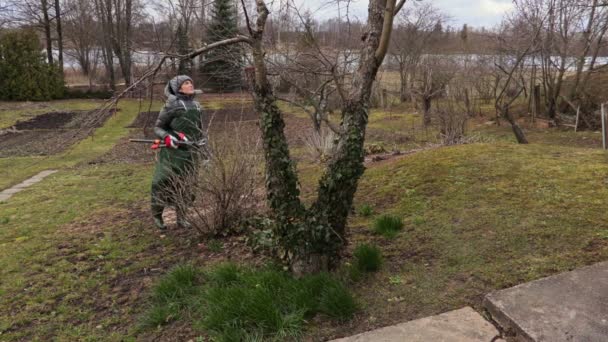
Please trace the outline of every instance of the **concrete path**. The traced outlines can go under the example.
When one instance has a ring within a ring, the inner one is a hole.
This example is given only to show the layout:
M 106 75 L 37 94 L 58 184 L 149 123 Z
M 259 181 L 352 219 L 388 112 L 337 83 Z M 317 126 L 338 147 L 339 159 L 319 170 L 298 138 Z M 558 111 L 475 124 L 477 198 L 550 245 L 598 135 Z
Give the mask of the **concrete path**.
M 331 341 L 335 342 L 450 342 L 481 342 L 502 341 L 504 340 L 496 338 L 499 334 L 496 328 L 470 307 L 465 308 L 396 325 L 383 328 L 353 336 Z
M 41 172 L 34 176 L 8 189 L 3 190 L 0 194 L 0 202 L 6 201 L 15 194 L 25 189 L 30 186 L 39 182 L 46 177 L 52 174 L 57 172 L 57 170 L 47 170 Z
M 523 284 L 487 295 L 484 301 L 484 305 L 493 317 L 505 330 L 515 332 L 519 341 L 552 342 L 570 341 L 575 342 L 608 342 L 608 261 L 598 264 Z

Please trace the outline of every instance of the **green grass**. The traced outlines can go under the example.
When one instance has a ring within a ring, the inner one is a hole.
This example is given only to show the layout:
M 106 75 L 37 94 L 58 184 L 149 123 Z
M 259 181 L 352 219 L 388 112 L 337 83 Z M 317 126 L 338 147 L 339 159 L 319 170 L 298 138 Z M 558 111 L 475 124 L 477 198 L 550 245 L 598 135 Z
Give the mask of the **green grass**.
M 536 144 L 524 146 L 508 143 L 498 142 L 494 144 L 471 144 L 424 151 L 390 163 L 368 169 L 362 179 L 355 199 L 356 203 L 375 203 L 375 209 L 402 217 L 409 233 L 398 235 L 387 244 L 382 238 L 368 235 L 369 219 L 356 216 L 351 218 L 351 245 L 376 242 L 381 247 L 385 264 L 375 277 L 362 281 L 355 293 L 366 301 L 366 314 L 381 320 L 397 316 L 405 320 L 443 312 L 468 305 L 481 309 L 481 299 L 486 293 L 608 259 L 608 242 L 604 237 L 608 228 L 608 213 L 605 209 L 605 200 L 608 196 L 608 155 L 600 150 Z M 398 278 L 401 286 L 389 281 Z
M 470 305 L 480 310 L 482 297 L 488 292 L 608 259 L 608 214 L 604 208 L 608 193 L 608 155 L 601 150 L 568 146 L 590 147 L 586 140 L 598 139 L 596 133 L 577 133 L 555 130 L 529 130 L 532 145 L 517 146 L 508 127 L 473 130 L 487 137 L 490 143 L 455 146 L 424 151 L 392 161 L 368 165 L 354 203 L 373 203 L 374 211 L 398 216 L 408 229 L 407 234 L 397 234 L 390 240 L 370 232 L 374 217 L 354 214 L 349 221 L 349 246 L 365 244 L 378 246 L 384 264 L 373 276 L 362 277 L 345 291 L 343 284 L 326 274 L 297 281 L 276 268 L 248 269 L 234 265 L 207 270 L 185 265 L 157 282 L 158 269 L 193 260 L 180 254 L 197 246 L 169 235 L 162 240 L 151 227 L 146 206 L 151 170 L 149 165 L 86 165 L 86 161 L 104 153 L 129 131 L 124 128 L 136 115 L 136 102 L 124 102 L 125 109 L 97 130 L 94 140 L 88 138 L 60 156 L 0 159 L 0 169 L 6 170 L 2 185 L 13 184 L 43 169 L 59 167 L 60 171 L 0 205 L 0 339 L 10 341 L 25 340 L 132 340 L 158 337 L 182 324 L 195 327 L 195 332 L 227 340 L 297 338 L 319 340 L 356 333 L 369 326 L 393 322 L 396 316 L 405 321 Z M 304 197 L 310 201 L 322 167 L 301 162 L 299 166 Z M 388 129 L 391 117 L 381 114 L 369 119 L 378 122 L 376 129 Z M 123 302 L 134 290 L 150 294 L 149 311 L 144 312 L 146 295 Z M 362 311 L 353 330 L 352 324 L 340 324 L 357 308 Z M 359 259 L 353 248 L 352 270 Z M 144 332 L 134 329 L 138 323 L 147 327 Z M 30 169 L 33 161 L 40 163 L 40 169 Z
M 223 264 L 204 271 L 197 270 L 190 266 L 180 266 L 163 278 L 154 288 L 151 300 L 153 305 L 144 316 L 144 324 L 149 327 L 165 324 L 186 315 L 195 322 L 195 326 L 220 341 L 250 340 L 273 340 L 298 339 L 302 337 L 307 319 L 319 314 L 340 321 L 350 319 L 358 307 L 352 296 L 340 282 L 327 274 L 322 274 L 296 279 L 284 272 L 273 267 L 267 267 L 260 269 L 248 269 L 231 264 Z
M 190 264 L 186 264 L 178 266 L 173 269 L 155 285 L 152 291 L 152 302 L 153 306 L 147 311 L 142 320 L 142 327 L 157 327 L 171 322 L 180 318 L 180 313 L 191 304 L 192 297 L 199 294 L 198 292 L 197 285 L 200 280 L 200 271 Z
M 373 225 L 373 231 L 378 234 L 382 235 L 387 238 L 393 238 L 402 230 L 404 225 L 401 217 L 393 215 L 388 214 L 384 214 L 376 218 Z
M 374 272 L 378 271 L 381 267 L 383 262 L 381 250 L 377 246 L 373 245 L 365 244 L 359 244 L 355 249 L 353 255 L 357 269 L 362 272 Z
M 95 337 L 118 341 L 95 327 L 100 324 L 117 325 L 138 308 L 118 307 L 111 312 L 102 313 L 106 318 L 99 320 L 99 306 L 118 300 L 120 293 L 112 293 L 107 285 L 116 283 L 133 273 L 168 256 L 149 256 L 142 260 L 138 255 L 151 245 L 157 244 L 157 239 L 140 219 L 129 216 L 131 212 L 126 209 L 147 196 L 151 169 L 137 164 L 79 168 L 59 172 L 12 197 L 8 202 L 0 204 L 0 249 L 0 332 L 3 340 L 49 340 L 49 336 L 62 340 L 78 340 Z

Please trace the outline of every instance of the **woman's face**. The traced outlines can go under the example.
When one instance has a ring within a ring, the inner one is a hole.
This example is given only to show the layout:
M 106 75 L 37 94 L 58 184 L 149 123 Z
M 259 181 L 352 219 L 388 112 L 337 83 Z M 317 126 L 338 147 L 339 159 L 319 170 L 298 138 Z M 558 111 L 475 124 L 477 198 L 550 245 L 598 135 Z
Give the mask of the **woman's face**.
M 194 86 L 192 82 L 188 80 L 183 83 L 182 84 L 179 90 L 179 92 L 186 95 L 190 95 L 194 94 Z

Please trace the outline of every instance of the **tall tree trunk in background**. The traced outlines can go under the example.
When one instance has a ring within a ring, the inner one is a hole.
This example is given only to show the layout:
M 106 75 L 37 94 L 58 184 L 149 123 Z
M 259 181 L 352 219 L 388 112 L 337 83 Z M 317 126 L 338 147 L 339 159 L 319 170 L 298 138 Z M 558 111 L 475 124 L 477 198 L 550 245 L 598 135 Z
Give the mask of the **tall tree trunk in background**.
M 58 57 L 58 61 L 61 72 L 63 73 L 63 67 L 64 69 L 63 60 L 63 35 L 62 26 L 61 11 L 60 0 L 55 0 L 55 13 L 56 27 L 57 37 Z
M 131 50 L 132 20 L 133 0 L 114 0 L 114 23 L 112 33 L 112 41 L 114 54 L 117 56 L 122 73 L 125 80 L 125 86 L 128 87 L 131 83 L 131 69 L 132 65 Z
M 48 10 L 49 10 L 47 0 L 40 0 L 41 5 L 41 9 L 43 13 L 43 22 L 45 37 L 47 57 L 48 64 L 53 64 L 54 62 L 52 46 L 51 24 L 50 22 Z
M 425 126 L 429 126 L 432 122 L 431 115 L 432 97 L 423 96 L 422 98 L 423 112 L 423 122 Z
M 399 59 L 399 63 L 400 85 L 400 102 L 403 103 L 407 101 L 407 93 L 408 83 L 407 85 L 408 79 L 407 70 L 405 62 L 403 61 L 403 57 L 398 57 Z
M 114 69 L 114 56 L 112 46 L 113 27 L 112 10 L 112 0 L 94 0 L 97 17 L 101 25 L 101 47 L 104 65 L 106 70 L 107 76 L 109 79 L 109 85 L 112 91 L 116 91 L 116 79 Z

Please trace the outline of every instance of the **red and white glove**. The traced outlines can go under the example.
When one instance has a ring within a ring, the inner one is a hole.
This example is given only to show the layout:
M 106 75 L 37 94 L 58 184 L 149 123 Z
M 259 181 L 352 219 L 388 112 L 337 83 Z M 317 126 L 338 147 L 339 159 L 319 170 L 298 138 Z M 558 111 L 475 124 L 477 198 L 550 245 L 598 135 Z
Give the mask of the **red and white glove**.
M 180 141 L 187 142 L 188 142 L 188 140 L 185 134 L 181 132 L 178 132 L 178 136 Z
M 178 148 L 178 140 L 174 137 L 172 135 L 168 134 L 169 135 L 165 136 L 164 141 L 166 147 L 176 149 Z

